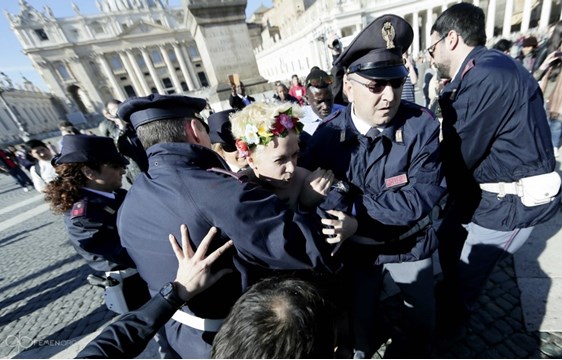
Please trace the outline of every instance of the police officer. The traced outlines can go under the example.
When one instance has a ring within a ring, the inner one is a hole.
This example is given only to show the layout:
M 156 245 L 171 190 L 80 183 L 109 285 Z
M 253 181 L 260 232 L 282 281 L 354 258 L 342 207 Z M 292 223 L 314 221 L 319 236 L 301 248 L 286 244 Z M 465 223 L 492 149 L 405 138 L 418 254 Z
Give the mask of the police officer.
M 453 79 L 444 87 L 439 100 L 443 115 L 443 162 L 450 193 L 450 206 L 439 232 L 440 245 L 439 254 L 445 280 L 439 291 L 443 296 L 443 305 L 449 305 L 443 316 L 445 331 L 449 333 L 452 326 L 457 328 L 465 322 L 496 263 L 506 253 L 514 253 L 525 243 L 535 225 L 545 222 L 558 211 L 560 200 L 560 179 L 555 170 L 555 163 L 542 95 L 538 84 L 524 68 L 510 57 L 498 51 L 486 49 L 485 18 L 482 9 L 468 3 L 460 3 L 451 7 L 441 14 L 433 26 L 431 36 L 433 43 L 428 49 L 440 77 Z
M 54 212 L 64 214 L 64 221 L 72 244 L 76 250 L 94 270 L 103 271 L 121 270 L 135 267 L 134 263 L 120 243 L 116 225 L 117 211 L 125 196 L 127 190 L 121 189 L 124 168 L 128 163 L 126 159 L 118 153 L 111 138 L 83 135 L 63 136 L 63 144 L 62 153 L 52 160 L 58 175 L 54 180 L 50 182 L 46 190 L 46 200 L 50 202 Z
M 122 242 L 137 265 L 140 275 L 146 280 L 153 295 L 166 283 L 172 281 L 177 268 L 173 252 L 166 243 L 167 234 L 181 224 L 188 224 L 191 239 L 202 239 L 212 225 L 221 230 L 222 244 L 229 238 L 233 240 L 236 251 L 233 257 L 224 257 L 215 265 L 219 268 L 236 268 L 235 272 L 224 277 L 215 285 L 190 300 L 165 327 L 171 346 L 183 357 L 206 358 L 210 356 L 210 345 L 225 316 L 245 288 L 262 277 L 280 269 L 295 269 L 333 271 L 337 266 L 329 255 L 331 250 L 319 232 L 320 219 L 311 213 L 294 213 L 274 194 L 253 184 L 241 182 L 224 171 L 227 167 L 224 161 L 212 150 L 207 126 L 198 114 L 205 106 L 205 100 L 181 96 L 150 95 L 125 101 L 119 108 L 119 116 L 126 121 L 130 120 L 148 153 L 149 169 L 147 173 L 139 176 L 120 209 L 118 217 L 118 227 Z
M 439 123 L 432 113 L 413 103 L 401 101 L 402 86 L 407 75 L 402 56 L 412 42 L 413 30 L 405 20 L 395 15 L 383 15 L 372 22 L 359 34 L 335 62 L 333 66 L 345 69 L 344 90 L 350 102 L 346 109 L 329 116 L 316 130 L 300 162 L 309 169 L 322 168 L 331 169 L 337 178 L 350 184 L 353 201 L 352 211 L 359 223 L 358 233 L 364 246 L 377 247 L 377 264 L 384 264 L 402 290 L 402 295 L 409 307 L 407 313 L 414 326 L 405 339 L 394 338 L 385 356 L 410 357 L 428 356 L 435 323 L 434 316 L 433 277 L 431 255 L 438 246 L 433 226 L 426 226 L 429 215 L 444 194 L 439 151 Z M 372 334 L 375 321 L 380 324 L 369 311 L 375 306 L 377 294 L 374 290 L 381 275 L 381 267 L 367 263 L 358 265 L 364 250 L 351 242 L 343 245 L 342 251 L 347 247 L 350 265 L 355 266 L 355 319 L 354 323 L 356 356 L 372 356 Z

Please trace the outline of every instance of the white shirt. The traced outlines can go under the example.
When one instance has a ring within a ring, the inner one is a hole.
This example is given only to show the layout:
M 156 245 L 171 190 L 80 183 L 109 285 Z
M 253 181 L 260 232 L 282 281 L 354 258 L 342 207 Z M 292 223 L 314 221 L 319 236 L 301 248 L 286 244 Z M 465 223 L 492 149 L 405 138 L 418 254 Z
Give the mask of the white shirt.
M 57 174 L 50 161 L 38 160 L 39 168 L 39 174 L 36 170 L 36 166 L 31 167 L 30 170 L 31 178 L 35 188 L 38 192 L 42 192 L 45 189 L 46 185 L 57 177 Z
M 300 120 L 300 121 L 304 126 L 303 130 L 308 133 L 308 134 L 313 135 L 318 126 L 321 122 L 321 120 L 312 109 L 311 106 L 307 105 L 302 108 L 303 110 L 303 115 Z

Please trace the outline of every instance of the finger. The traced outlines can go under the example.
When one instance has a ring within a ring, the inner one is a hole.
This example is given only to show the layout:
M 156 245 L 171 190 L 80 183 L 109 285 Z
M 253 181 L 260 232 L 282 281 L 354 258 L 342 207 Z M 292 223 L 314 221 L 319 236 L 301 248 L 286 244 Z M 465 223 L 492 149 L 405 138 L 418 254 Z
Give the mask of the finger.
M 225 252 L 231 247 L 233 246 L 233 242 L 231 239 L 216 250 L 211 253 L 205 260 L 205 266 L 210 266 L 215 261 Z
M 323 227 L 322 232 L 324 235 L 335 236 L 336 234 L 336 233 L 335 229 L 331 228 L 324 228 Z
M 211 227 L 208 232 L 199 245 L 197 249 L 196 255 L 197 259 L 204 259 L 209 247 L 212 240 L 217 232 L 217 228 L 215 227 Z
M 321 219 L 321 223 L 324 225 L 329 226 L 334 226 L 336 220 L 332 219 L 325 218 Z
M 185 258 L 190 259 L 194 256 L 194 252 L 189 241 L 189 238 L 187 226 L 183 223 L 180 227 L 182 242 L 183 253 Z
M 332 237 L 330 237 L 326 238 L 326 242 L 328 242 L 330 244 L 335 244 L 341 242 L 341 237 L 339 234 L 338 236 Z
M 171 245 L 175 255 L 178 261 L 178 263 L 182 261 L 184 257 L 182 250 L 179 246 L 177 242 L 177 240 L 173 234 L 169 234 L 169 241 Z
M 335 216 L 338 220 L 343 220 L 345 218 L 345 214 L 343 212 L 336 210 L 327 210 L 326 212 L 331 215 Z

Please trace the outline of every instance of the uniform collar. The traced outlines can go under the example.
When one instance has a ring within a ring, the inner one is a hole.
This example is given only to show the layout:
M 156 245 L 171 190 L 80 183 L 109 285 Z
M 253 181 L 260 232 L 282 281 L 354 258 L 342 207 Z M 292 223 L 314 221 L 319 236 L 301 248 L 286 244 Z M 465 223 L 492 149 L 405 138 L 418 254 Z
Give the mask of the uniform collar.
M 90 188 L 84 187 L 82 187 L 82 189 L 87 191 L 90 192 L 106 197 L 111 199 L 115 199 L 115 195 L 116 194 L 103 191 L 95 190 Z
M 351 103 L 345 110 L 346 114 L 344 123 L 340 125 L 340 129 L 344 135 L 340 136 L 341 142 L 345 141 L 346 142 L 352 139 L 356 139 L 360 134 L 363 135 L 371 128 L 357 117 L 355 122 Z M 403 116 L 403 105 L 401 105 L 397 113 L 390 123 L 384 128 L 380 128 L 381 134 L 383 136 L 394 142 L 395 142 L 396 132 L 399 128 L 403 126 L 405 121 L 405 116 Z M 363 134 L 357 127 L 356 120 L 360 127 L 361 125 L 367 126 L 366 131 L 364 127 L 365 132 Z
M 187 143 L 163 143 L 151 146 L 147 151 L 149 166 L 149 170 L 164 164 L 186 163 L 189 165 L 206 169 L 213 167 L 218 167 L 228 169 L 228 165 L 215 151 L 199 145 Z

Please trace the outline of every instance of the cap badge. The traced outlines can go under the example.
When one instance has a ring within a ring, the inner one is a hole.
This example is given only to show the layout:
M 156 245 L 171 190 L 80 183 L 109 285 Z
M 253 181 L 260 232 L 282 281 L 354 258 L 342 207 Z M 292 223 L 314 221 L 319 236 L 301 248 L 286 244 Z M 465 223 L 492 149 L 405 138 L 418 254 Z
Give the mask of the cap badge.
M 395 37 L 395 31 L 394 27 L 390 21 L 386 21 L 383 25 L 382 30 L 381 29 L 383 39 L 386 41 L 386 49 L 391 49 L 395 48 L 394 42 L 393 41 Z

